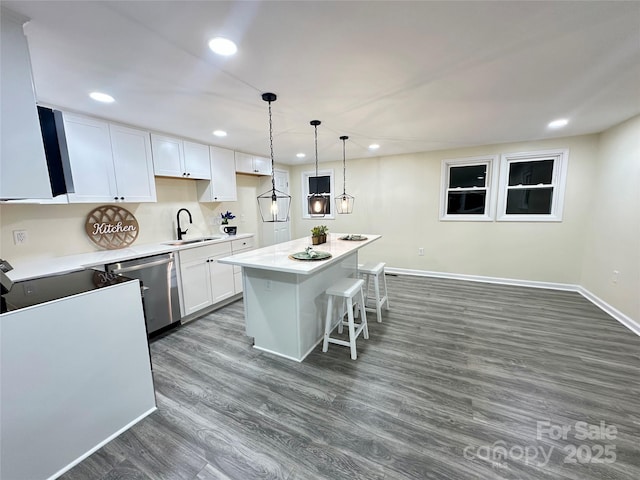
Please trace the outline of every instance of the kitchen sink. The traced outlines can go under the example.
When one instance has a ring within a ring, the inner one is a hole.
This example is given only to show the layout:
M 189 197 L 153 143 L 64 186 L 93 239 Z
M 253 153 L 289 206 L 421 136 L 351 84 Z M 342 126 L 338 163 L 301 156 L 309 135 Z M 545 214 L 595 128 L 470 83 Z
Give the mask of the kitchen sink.
M 175 246 L 179 246 L 192 244 L 205 242 L 215 240 L 221 239 L 221 236 L 213 236 L 209 237 L 205 237 L 194 239 L 176 240 L 174 241 L 164 242 L 165 245 Z

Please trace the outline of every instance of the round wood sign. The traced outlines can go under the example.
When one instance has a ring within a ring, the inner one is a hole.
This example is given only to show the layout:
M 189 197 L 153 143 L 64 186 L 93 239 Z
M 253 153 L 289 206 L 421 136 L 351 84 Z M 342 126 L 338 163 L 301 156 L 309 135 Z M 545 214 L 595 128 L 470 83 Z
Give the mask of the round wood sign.
M 88 214 L 85 226 L 85 230 L 91 241 L 100 247 L 107 249 L 117 249 L 124 248 L 132 244 L 137 238 L 139 231 L 139 226 L 137 221 L 133 214 L 127 210 L 119 206 L 111 205 L 104 205 L 93 210 Z

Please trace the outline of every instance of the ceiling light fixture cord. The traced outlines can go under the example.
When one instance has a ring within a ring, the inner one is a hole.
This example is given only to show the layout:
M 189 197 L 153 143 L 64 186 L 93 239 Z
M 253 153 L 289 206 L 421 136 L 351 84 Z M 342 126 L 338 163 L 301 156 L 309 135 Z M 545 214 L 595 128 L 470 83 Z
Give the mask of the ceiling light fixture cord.
M 341 136 L 340 138 L 343 142 L 343 196 L 346 195 L 346 147 L 345 149 L 346 140 L 350 137 L 346 136 Z
M 314 126 L 315 132 L 315 153 L 316 173 L 316 177 L 318 177 L 318 143 L 317 132 L 317 128 L 321 121 L 315 120 L 311 122 Z
M 271 104 L 271 100 L 268 101 L 269 123 L 269 132 L 270 146 L 271 166 L 272 176 L 271 174 L 272 186 L 272 190 L 275 191 L 274 161 L 273 142 L 272 117 Z

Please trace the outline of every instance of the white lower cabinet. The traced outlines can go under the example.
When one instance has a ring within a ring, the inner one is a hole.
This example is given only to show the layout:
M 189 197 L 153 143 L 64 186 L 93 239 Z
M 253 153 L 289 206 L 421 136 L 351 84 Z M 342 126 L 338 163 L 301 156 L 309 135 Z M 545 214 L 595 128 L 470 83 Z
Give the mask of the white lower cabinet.
M 218 259 L 231 255 L 231 242 L 222 243 L 191 248 L 179 252 L 182 296 L 182 316 L 188 316 L 235 294 L 233 266 L 219 263 Z
M 254 249 L 254 237 L 245 238 L 234 240 L 232 240 L 231 245 L 233 255 L 248 251 Z M 233 267 L 234 281 L 234 290 L 236 294 L 243 292 L 242 273 L 242 267 L 234 265 Z

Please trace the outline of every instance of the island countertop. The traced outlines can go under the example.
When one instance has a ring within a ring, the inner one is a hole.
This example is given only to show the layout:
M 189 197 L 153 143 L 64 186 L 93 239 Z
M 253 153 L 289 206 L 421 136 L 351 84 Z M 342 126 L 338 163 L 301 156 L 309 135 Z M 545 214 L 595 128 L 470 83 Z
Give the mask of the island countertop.
M 346 240 L 339 240 L 347 234 L 341 233 L 332 233 L 327 235 L 327 242 L 319 245 L 312 245 L 310 236 L 286 242 L 219 259 L 218 262 L 251 268 L 306 275 L 312 274 L 327 267 L 358 249 L 379 239 L 382 235 L 362 234 L 367 239 L 358 241 Z M 292 259 L 288 255 L 304 251 L 310 245 L 315 251 L 331 253 L 331 258 L 325 260 L 303 261 Z

